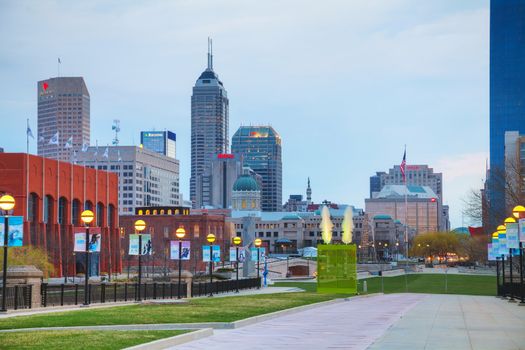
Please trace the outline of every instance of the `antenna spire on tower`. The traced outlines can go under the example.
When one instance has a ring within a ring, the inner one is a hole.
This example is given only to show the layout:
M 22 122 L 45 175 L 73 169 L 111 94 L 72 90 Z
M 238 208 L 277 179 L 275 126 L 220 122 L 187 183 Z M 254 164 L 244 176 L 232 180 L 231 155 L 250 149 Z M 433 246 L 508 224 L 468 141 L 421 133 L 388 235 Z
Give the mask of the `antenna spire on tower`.
M 208 38 L 208 69 L 213 70 L 213 55 L 212 40 L 209 36 Z

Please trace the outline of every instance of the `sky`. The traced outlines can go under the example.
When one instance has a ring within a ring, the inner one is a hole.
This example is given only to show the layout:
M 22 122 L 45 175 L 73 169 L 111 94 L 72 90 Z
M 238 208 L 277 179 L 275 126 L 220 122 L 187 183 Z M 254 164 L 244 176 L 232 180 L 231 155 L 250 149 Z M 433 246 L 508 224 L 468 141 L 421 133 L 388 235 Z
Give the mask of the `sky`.
M 190 100 L 193 84 L 206 67 L 207 37 L 213 38 L 214 68 L 227 89 L 230 102 L 230 138 L 240 125 L 272 125 L 282 137 L 283 185 L 283 202 L 292 194 L 305 194 L 307 177 L 311 178 L 314 202 L 328 200 L 364 208 L 364 200 L 369 194 L 369 177 L 377 171 L 385 171 L 401 162 L 406 143 L 408 164 L 428 164 L 437 172 L 443 172 L 444 203 L 450 205 L 452 228 L 470 223 L 462 217 L 463 200 L 470 189 L 482 187 L 488 153 L 489 94 L 489 0 L 477 0 L 273 1 L 238 0 L 182 1 L 0 1 L 0 126 L 3 131 L 0 144 L 8 152 L 26 152 L 25 130 L 27 117 L 35 134 L 37 127 L 37 81 L 57 76 L 57 57 L 61 59 L 60 76 L 83 76 L 91 96 L 91 143 L 110 144 L 113 137 L 111 126 L 113 118 L 121 121 L 120 145 L 139 144 L 141 130 L 173 130 L 177 135 L 177 156 L 181 164 L 180 183 L 184 199 L 189 198 L 190 156 Z M 32 141 L 29 152 L 36 153 L 36 143 Z

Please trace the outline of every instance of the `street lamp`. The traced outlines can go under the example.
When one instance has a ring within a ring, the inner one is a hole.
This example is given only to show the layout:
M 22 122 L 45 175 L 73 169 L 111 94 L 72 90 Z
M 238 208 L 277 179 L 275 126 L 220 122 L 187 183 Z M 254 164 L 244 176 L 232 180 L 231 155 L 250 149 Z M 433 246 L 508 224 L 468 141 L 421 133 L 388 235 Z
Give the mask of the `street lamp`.
M 143 232 L 146 228 L 146 224 L 144 220 L 136 220 L 134 224 L 135 231 L 136 231 L 139 237 L 138 266 L 138 284 L 137 301 L 141 302 L 141 279 L 142 275 L 141 268 L 142 243 L 142 236 L 141 232 Z
M 84 298 L 84 306 L 88 306 L 89 304 L 88 294 L 89 284 L 90 259 L 89 258 L 89 225 L 94 219 L 94 213 L 90 210 L 84 210 L 81 214 L 81 220 L 84 224 L 86 228 L 85 235 L 85 265 Z
M 520 239 L 519 245 L 520 279 L 520 288 L 521 300 L 520 305 L 525 305 L 525 287 L 524 283 L 523 262 L 523 243 Z M 520 219 L 525 217 L 525 207 L 520 205 L 519 205 L 513 208 L 513 216 L 519 220 Z
M 210 273 L 210 292 L 209 297 L 212 297 L 213 295 L 212 291 L 213 281 L 213 245 L 211 245 L 215 242 L 216 238 L 214 234 L 210 233 L 211 234 L 208 234 L 206 240 L 211 244 L 209 245 L 210 253 L 209 265 Z
M 6 305 L 6 296 L 7 274 L 7 263 L 8 253 L 8 242 L 9 220 L 9 211 L 15 207 L 15 199 L 10 195 L 3 195 L 0 199 L 0 207 L 4 212 L 4 216 L 5 220 L 4 225 L 4 246 L 3 269 L 3 275 L 2 298 L 2 304 L 0 312 L 7 312 Z
M 254 245 L 256 246 L 257 252 L 257 277 L 259 280 L 260 276 L 260 247 L 262 243 L 262 241 L 260 238 L 256 238 L 254 241 Z M 258 287 L 259 289 L 260 287 L 260 281 Z
M 185 237 L 186 233 L 185 229 L 182 226 L 177 229 L 175 234 L 176 236 L 179 240 L 179 253 L 178 260 L 179 258 L 178 267 L 178 292 L 177 299 L 180 299 L 181 291 L 181 281 L 182 261 L 182 239 Z
M 238 289 L 239 279 L 239 246 L 242 242 L 242 241 L 241 237 L 234 237 L 233 240 L 233 242 L 236 248 L 236 293 L 239 293 L 239 287 Z

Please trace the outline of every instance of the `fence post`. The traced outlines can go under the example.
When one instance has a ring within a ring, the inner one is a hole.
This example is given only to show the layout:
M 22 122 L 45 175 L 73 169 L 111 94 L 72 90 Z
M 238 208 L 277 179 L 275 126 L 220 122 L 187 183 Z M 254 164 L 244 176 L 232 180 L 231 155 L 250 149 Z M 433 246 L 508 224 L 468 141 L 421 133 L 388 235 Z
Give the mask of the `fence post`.
M 157 284 L 155 281 L 153 284 L 153 299 L 157 299 Z
M 117 283 L 114 283 L 114 302 L 117 302 Z
M 47 305 L 47 283 L 42 283 L 41 287 L 42 299 L 42 303 L 43 307 L 46 307 Z
M 64 285 L 62 282 L 60 292 L 60 305 L 63 306 L 64 304 Z
M 124 282 L 124 290 L 125 288 L 124 295 L 124 301 L 127 301 L 128 287 L 127 281 L 125 284 Z
M 32 307 L 32 293 L 33 285 L 29 284 L 30 285 L 27 285 L 25 300 L 26 305 L 28 305 L 28 308 L 31 309 Z
M 18 308 L 18 301 L 19 287 L 20 286 L 16 285 L 14 287 L 14 309 L 17 310 Z
M 101 288 L 100 301 L 101 303 L 105 303 L 105 283 L 101 283 Z
M 78 284 L 75 284 L 75 305 L 77 305 L 78 301 Z

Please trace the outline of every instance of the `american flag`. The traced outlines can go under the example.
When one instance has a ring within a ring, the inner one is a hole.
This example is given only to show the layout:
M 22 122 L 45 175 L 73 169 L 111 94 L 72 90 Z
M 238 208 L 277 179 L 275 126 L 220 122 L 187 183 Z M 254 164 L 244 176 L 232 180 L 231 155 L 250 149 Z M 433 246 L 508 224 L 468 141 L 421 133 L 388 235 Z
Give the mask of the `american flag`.
M 406 176 L 405 172 L 406 162 L 406 149 L 405 149 L 402 161 L 400 165 L 400 168 L 404 183 L 406 184 Z

